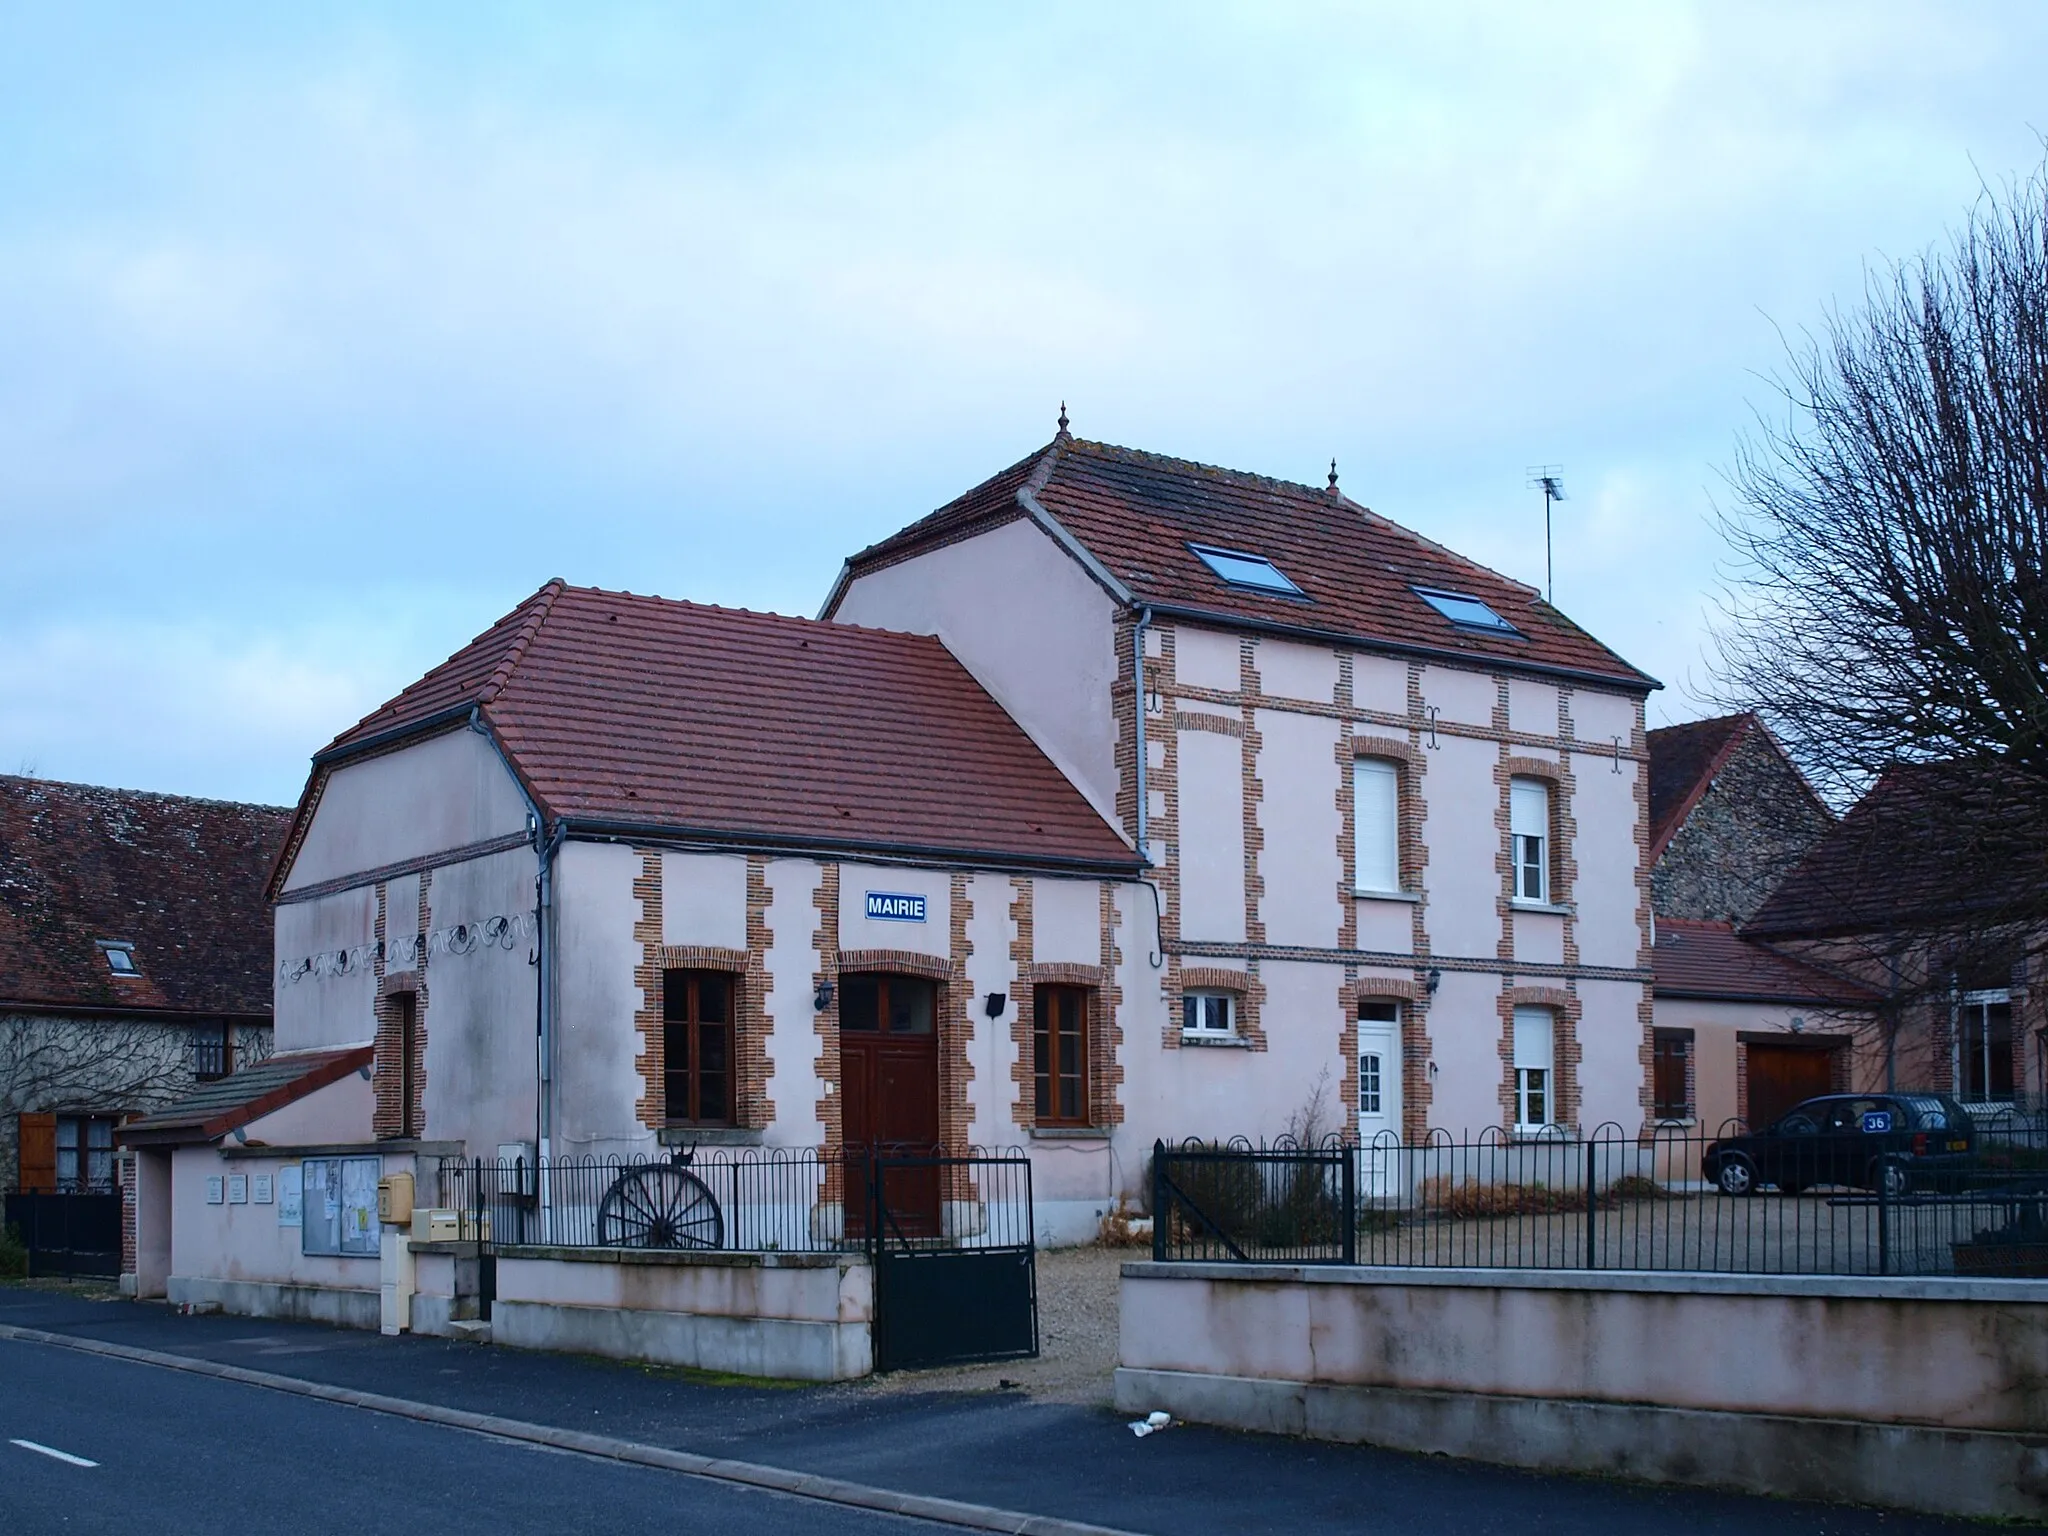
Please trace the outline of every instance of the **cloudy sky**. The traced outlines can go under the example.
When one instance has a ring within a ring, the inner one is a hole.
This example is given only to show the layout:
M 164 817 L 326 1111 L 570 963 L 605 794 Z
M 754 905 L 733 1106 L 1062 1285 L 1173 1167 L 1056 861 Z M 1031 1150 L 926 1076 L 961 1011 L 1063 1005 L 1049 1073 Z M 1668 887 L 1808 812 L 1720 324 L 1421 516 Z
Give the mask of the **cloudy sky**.
M 1542 580 L 1541 506 L 1526 467 L 1561 463 L 1557 601 L 1666 684 L 1652 721 L 1704 713 L 1703 634 L 1721 552 L 1708 520 L 1731 446 L 1794 331 L 1859 292 L 1866 264 L 1926 248 L 1993 182 L 2040 161 L 2048 10 L 2031 4 L 1424 4 L 407 6 L 0 5 L 0 770 L 226 797 L 291 800 L 314 749 L 551 577 L 785 612 L 814 612 L 842 558 L 1045 442 L 1064 398 L 1080 435 L 1316 483 L 1334 454 L 1349 494 L 1516 577 Z

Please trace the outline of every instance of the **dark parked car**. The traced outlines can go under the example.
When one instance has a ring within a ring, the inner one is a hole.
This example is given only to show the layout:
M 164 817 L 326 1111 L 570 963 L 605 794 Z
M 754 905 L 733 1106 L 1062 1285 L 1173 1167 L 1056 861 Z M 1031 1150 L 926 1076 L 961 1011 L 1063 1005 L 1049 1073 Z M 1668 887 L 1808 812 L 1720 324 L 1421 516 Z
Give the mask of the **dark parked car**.
M 1882 1176 L 1886 1194 L 1895 1195 L 1967 1162 L 1974 1148 L 1975 1133 L 1967 1113 L 1954 1100 L 1932 1093 L 1830 1095 L 1804 1101 L 1766 1130 L 1723 1138 L 1709 1144 L 1702 1157 L 1702 1175 L 1727 1195 L 1746 1196 L 1769 1184 L 1790 1195 L 1823 1184 L 1876 1191 Z

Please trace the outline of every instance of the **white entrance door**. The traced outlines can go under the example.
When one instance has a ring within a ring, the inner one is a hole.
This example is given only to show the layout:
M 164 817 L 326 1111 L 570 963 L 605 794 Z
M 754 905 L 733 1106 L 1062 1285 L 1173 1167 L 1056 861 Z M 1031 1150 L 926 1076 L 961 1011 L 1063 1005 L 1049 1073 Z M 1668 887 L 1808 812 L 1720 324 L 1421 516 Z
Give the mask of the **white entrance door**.
M 1400 1143 L 1402 1132 L 1402 1048 L 1399 1003 L 1387 1002 L 1362 1002 L 1358 1026 L 1358 1094 L 1361 1155 L 1361 1194 L 1384 1197 L 1400 1192 Z

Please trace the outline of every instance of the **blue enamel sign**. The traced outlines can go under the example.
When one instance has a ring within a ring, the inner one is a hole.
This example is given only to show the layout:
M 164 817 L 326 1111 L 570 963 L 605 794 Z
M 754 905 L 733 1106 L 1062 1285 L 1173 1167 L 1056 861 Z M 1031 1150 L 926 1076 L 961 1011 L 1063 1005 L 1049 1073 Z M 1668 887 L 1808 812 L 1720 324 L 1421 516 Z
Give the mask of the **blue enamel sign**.
M 1865 1112 L 1862 1118 L 1862 1131 L 1867 1134 L 1876 1134 L 1889 1133 L 1892 1128 L 1892 1117 L 1889 1111 Z
M 926 921 L 927 909 L 926 897 L 922 895 L 868 891 L 866 895 L 866 914 L 869 919 L 922 923 Z

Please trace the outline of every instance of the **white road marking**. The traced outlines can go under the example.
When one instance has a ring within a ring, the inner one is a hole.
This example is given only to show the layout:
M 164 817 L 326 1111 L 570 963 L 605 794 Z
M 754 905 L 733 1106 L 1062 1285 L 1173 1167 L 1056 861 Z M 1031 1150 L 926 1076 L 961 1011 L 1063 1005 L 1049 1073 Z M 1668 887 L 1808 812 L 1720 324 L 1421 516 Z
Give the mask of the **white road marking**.
M 70 1465 L 85 1468 L 97 1468 L 99 1463 L 30 1440 L 16 1438 L 9 1442 L 15 1446 L 47 1456 Z

